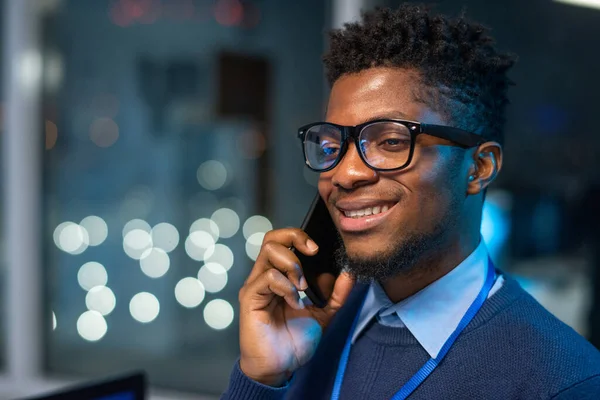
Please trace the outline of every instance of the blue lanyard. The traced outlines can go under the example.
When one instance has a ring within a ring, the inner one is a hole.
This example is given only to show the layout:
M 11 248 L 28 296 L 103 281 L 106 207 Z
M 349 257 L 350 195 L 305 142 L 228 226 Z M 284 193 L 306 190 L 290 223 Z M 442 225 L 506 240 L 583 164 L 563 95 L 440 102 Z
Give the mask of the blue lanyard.
M 477 313 L 487 298 L 495 280 L 495 269 L 492 261 L 488 257 L 487 275 L 483 287 L 462 318 L 457 327 L 444 344 L 441 349 L 436 358 L 429 359 L 417 373 L 393 396 L 392 400 L 402 400 L 407 398 L 431 373 L 441 362 L 446 355 L 456 339 Z M 362 304 L 357 313 L 349 334 L 339 362 L 337 373 L 331 397 L 331 400 L 339 400 L 340 393 L 342 384 L 350 353 L 352 337 L 356 327 L 362 307 Z

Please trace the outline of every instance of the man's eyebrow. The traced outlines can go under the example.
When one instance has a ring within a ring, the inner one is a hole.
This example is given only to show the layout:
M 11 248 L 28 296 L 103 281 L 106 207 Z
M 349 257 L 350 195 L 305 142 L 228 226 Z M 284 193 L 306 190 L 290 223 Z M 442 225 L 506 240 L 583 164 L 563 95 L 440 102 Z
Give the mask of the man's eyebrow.
M 378 120 L 393 119 L 391 120 L 397 119 L 402 120 L 415 121 L 415 119 L 400 111 L 392 111 L 384 113 L 375 115 L 376 116 L 370 116 L 367 118 L 361 120 L 355 125 L 359 125 Z M 330 122 L 325 116 L 324 121 L 326 122 Z
M 374 116 L 370 116 L 367 118 L 361 121 L 358 125 L 366 123 L 377 120 L 390 119 L 395 119 L 408 120 L 412 121 L 414 119 L 399 111 L 395 111 L 393 112 L 385 113 L 376 115 Z

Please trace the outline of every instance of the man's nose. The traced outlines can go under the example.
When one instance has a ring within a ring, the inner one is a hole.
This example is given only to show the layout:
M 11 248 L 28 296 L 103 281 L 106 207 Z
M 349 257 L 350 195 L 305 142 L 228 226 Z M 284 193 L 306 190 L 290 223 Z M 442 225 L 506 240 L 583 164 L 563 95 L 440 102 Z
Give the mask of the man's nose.
M 336 167 L 331 171 L 332 175 L 331 177 L 333 185 L 347 190 L 351 190 L 361 186 L 375 182 L 378 178 L 378 173 L 367 165 L 362 159 L 356 147 L 355 143 L 349 143 L 348 148 L 344 155 Z

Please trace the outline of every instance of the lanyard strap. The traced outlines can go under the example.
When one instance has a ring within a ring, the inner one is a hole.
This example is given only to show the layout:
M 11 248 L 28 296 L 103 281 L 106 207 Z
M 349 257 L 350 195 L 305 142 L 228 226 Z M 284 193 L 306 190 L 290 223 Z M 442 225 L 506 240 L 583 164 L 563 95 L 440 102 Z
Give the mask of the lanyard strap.
M 436 358 L 429 359 L 417 373 L 411 377 L 409 381 L 393 396 L 392 400 L 402 400 L 407 398 L 431 373 L 441 362 L 446 355 L 456 339 L 477 313 L 487 298 L 495 280 L 495 269 L 492 260 L 488 258 L 487 274 L 483 286 L 478 295 L 472 303 L 460 321 L 457 327 L 446 341 L 442 347 Z M 359 308 L 350 331 L 340 359 L 332 393 L 331 400 L 339 400 L 340 392 L 350 353 L 353 334 L 356 328 L 361 310 L 364 304 L 363 299 L 363 305 Z

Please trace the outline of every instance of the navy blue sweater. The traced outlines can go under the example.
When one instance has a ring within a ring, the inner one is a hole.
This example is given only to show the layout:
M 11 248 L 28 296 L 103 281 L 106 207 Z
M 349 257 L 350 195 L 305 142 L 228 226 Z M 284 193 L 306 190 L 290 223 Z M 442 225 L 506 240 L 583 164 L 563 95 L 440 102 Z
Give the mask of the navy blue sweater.
M 444 360 L 409 398 L 415 399 L 600 399 L 600 353 L 580 335 L 554 317 L 521 288 L 515 280 L 507 277 L 501 289 L 486 301 L 479 312 L 458 338 Z M 341 392 L 340 399 L 390 399 L 430 357 L 406 328 L 392 328 L 381 325 L 374 320 L 353 345 Z M 354 317 L 367 289 L 367 285 L 357 285 L 344 307 L 339 311 L 324 334 L 316 352 L 311 361 L 297 371 L 289 384 L 282 388 L 272 388 L 250 380 L 241 372 L 237 363 L 232 372 L 229 386 L 222 399 L 266 400 L 275 399 L 330 399 L 339 358 Z

